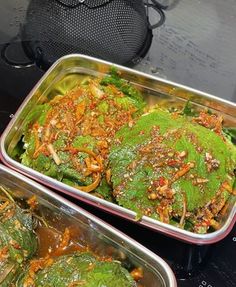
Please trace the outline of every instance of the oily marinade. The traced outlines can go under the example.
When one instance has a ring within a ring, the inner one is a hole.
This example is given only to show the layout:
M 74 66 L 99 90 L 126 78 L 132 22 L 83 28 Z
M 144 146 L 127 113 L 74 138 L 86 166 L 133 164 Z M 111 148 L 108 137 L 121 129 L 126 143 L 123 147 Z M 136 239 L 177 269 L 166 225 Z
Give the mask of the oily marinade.
M 55 287 L 81 286 L 88 287 L 113 287 L 117 286 L 126 287 L 138 287 L 137 283 L 133 277 L 137 278 L 137 272 L 140 280 L 143 271 L 138 268 L 133 269 L 131 273 L 121 265 L 121 262 L 114 260 L 110 257 L 100 256 L 91 251 L 89 246 L 82 246 L 77 244 L 71 235 L 72 231 L 67 227 L 63 234 L 51 227 L 36 213 L 37 205 L 37 198 L 34 196 L 28 200 L 24 207 L 14 200 L 10 194 L 9 190 L 0 185 L 0 286 L 5 287 L 13 286 L 18 287 L 38 287 L 42 286 Z M 56 242 L 53 247 L 48 242 L 44 242 L 46 237 L 49 242 Z M 45 249 L 45 245 L 50 247 Z

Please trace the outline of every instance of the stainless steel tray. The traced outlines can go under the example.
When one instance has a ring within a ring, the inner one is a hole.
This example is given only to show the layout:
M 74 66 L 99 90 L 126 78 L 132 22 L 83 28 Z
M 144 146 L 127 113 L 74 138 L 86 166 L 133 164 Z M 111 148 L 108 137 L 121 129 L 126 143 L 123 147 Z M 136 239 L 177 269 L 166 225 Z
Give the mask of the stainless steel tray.
M 60 59 L 47 71 L 22 104 L 2 135 L 0 145 L 0 152 L 2 160 L 5 164 L 34 179 L 44 184 L 83 201 L 107 211 L 135 222 L 142 225 L 176 238 L 185 241 L 198 244 L 210 244 L 218 241 L 225 237 L 230 231 L 236 220 L 236 196 L 232 197 L 225 215 L 221 222 L 221 229 L 208 234 L 197 234 L 166 224 L 145 216 L 137 222 L 135 219 L 136 213 L 127 209 L 64 184 L 23 165 L 13 159 L 9 155 L 10 151 L 14 148 L 22 133 L 21 129 L 26 115 L 38 104 L 46 101 L 54 96 L 64 84 L 69 85 L 73 82 L 74 77 L 79 77 L 89 75 L 100 76 L 106 74 L 110 68 L 114 64 L 86 56 L 77 54 L 65 56 Z M 236 104 L 190 88 L 123 67 L 115 65 L 120 72 L 122 77 L 136 86 L 141 89 L 145 99 L 150 106 L 156 104 L 167 105 L 170 107 L 183 107 L 189 99 L 197 110 L 209 108 L 216 113 L 220 113 L 224 119 L 225 126 L 236 127 Z
M 65 227 L 73 227 L 74 233 L 78 230 L 78 243 L 81 238 L 85 242 L 93 249 L 101 255 L 108 256 L 112 254 L 113 258 L 120 261 L 126 266 L 142 267 L 144 275 L 140 284 L 145 287 L 177 287 L 175 277 L 169 266 L 159 257 L 138 243 L 116 229 L 106 223 L 54 193 L 39 184 L 0 164 L 0 184 L 12 191 L 13 197 L 27 200 L 34 195 L 36 195 L 40 210 L 51 226 L 62 232 L 64 231 Z M 76 239 L 75 235 L 72 237 Z

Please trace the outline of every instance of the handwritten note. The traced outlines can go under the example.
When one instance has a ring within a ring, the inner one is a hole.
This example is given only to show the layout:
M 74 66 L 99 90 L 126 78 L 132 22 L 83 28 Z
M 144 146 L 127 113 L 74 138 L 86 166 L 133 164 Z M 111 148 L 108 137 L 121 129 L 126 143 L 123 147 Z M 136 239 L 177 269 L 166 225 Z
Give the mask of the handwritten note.
M 227 99 L 232 100 L 236 102 L 236 56 L 235 52 L 236 42 L 236 11 L 231 11 L 232 6 L 225 3 L 224 7 L 219 1 L 208 1 L 208 5 L 202 1 L 190 1 L 182 0 L 181 4 L 171 11 L 166 13 L 166 23 L 158 29 L 153 31 L 154 35 L 153 42 L 150 50 L 142 66 L 142 62 L 138 68 L 146 72 L 162 76 L 168 79 L 215 95 Z M 235 14 L 235 18 L 232 18 Z

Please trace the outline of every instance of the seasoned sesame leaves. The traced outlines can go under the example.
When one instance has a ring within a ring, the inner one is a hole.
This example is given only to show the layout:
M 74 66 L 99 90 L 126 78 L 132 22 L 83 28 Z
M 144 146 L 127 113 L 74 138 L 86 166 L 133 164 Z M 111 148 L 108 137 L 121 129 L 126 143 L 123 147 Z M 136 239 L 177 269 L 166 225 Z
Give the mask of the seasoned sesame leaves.
M 60 89 L 56 88 L 52 97 L 43 104 L 36 106 L 27 116 L 24 122 L 22 142 L 14 152 L 16 157 L 25 165 L 82 191 L 87 192 L 135 211 L 138 219 L 144 214 L 165 223 L 169 223 L 194 232 L 203 233 L 219 228 L 220 219 L 227 208 L 227 202 L 229 195 L 235 193 L 233 186 L 235 179 L 234 171 L 236 166 L 235 153 L 235 147 L 231 141 L 233 133 L 223 127 L 223 117 L 208 111 L 196 111 L 188 101 L 183 110 L 171 109 L 171 112 L 155 107 L 148 107 L 142 95 L 138 89 L 120 77 L 113 68 L 110 74 L 102 78 L 87 77 L 75 87 L 66 89 L 74 81 L 70 81 Z
M 91 287 L 114 287 L 118 286 L 123 287 L 137 287 L 136 283 L 127 270 L 123 268 L 119 262 L 99 258 L 88 252 L 84 253 L 76 253 L 69 255 L 60 256 L 56 258 L 48 258 L 32 261 L 25 272 L 19 279 L 16 284 L 16 287 L 29 287 L 33 286 L 37 287 L 46 286 L 51 287 L 55 286 L 60 287 L 76 286 Z
M 38 204 L 37 199 L 34 195 L 26 201 L 28 209 L 24 209 L 16 203 L 8 191 L 4 187 L 0 186 L 0 287 L 39 287 L 43 286 L 52 287 L 73 287 L 77 286 L 92 287 L 137 287 L 137 281 L 143 277 L 142 269 L 138 268 L 134 269 L 131 273 L 121 265 L 121 262 L 115 260 L 109 256 L 99 256 L 92 252 L 90 247 L 86 241 L 83 246 L 79 244 L 73 234 L 73 228 L 66 228 L 63 233 L 49 226 L 36 212 Z M 32 214 L 39 220 L 37 227 L 33 222 Z
M 199 233 L 206 233 L 210 227 L 218 228 L 217 217 L 224 207 L 229 196 L 233 191 L 233 185 L 235 180 L 234 169 L 236 165 L 236 151 L 233 145 L 219 134 L 219 128 L 215 132 L 198 124 L 194 118 L 191 122 L 184 116 L 159 109 L 139 118 L 131 128 L 127 126 L 117 132 L 110 155 L 111 180 L 113 184 L 113 194 L 120 205 L 135 211 L 140 215 L 147 215 L 166 223 L 171 223 L 177 226 Z
M 104 179 L 109 177 L 109 170 L 107 170 L 107 161 L 110 144 L 115 134 L 121 127 L 127 123 L 132 123 L 134 119 L 142 110 L 145 104 L 140 93 L 129 85 L 121 80 L 117 75 L 112 75 L 115 77 L 109 77 L 101 79 L 88 78 L 87 80 L 71 91 L 69 91 L 63 95 L 58 95 L 49 102 L 39 106 L 30 112 L 25 121 L 23 143 L 24 141 L 24 150 L 20 160 L 23 164 L 65 183 L 86 192 L 93 192 L 97 195 L 108 199 L 110 196 L 110 187 Z
M 31 258 L 36 252 L 38 243 L 36 235 L 34 232 L 33 219 L 31 214 L 27 211 L 20 208 L 16 203 L 6 196 L 6 191 L 4 187 L 0 186 L 0 286 L 10 286 L 10 282 L 11 283 L 22 268 L 27 260 Z

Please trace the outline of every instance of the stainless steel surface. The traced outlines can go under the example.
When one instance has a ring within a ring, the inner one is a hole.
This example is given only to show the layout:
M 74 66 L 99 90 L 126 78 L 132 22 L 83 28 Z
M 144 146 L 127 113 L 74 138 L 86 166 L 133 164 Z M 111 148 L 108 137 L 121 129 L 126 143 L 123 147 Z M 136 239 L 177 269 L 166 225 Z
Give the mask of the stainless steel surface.
M 64 81 L 69 81 L 71 77 L 82 75 L 100 75 L 107 73 L 112 64 L 104 61 L 81 55 L 70 55 L 62 58 L 53 65 L 34 88 L 25 100 L 1 137 L 1 153 L 2 159 L 6 164 L 19 171 L 39 181 L 60 191 L 71 195 L 90 204 L 94 205 L 104 210 L 131 220 L 135 221 L 135 213 L 127 209 L 71 187 L 44 175 L 29 168 L 12 159 L 9 154 L 15 146 L 22 134 L 21 130 L 25 117 L 28 113 L 36 104 L 48 101 L 49 97 L 53 96 L 52 90 Z M 184 106 L 187 100 L 191 101 L 197 109 L 204 109 L 208 108 L 217 113 L 221 113 L 225 120 L 225 126 L 236 127 L 236 104 L 198 91 L 184 86 L 123 67 L 117 66 L 123 78 L 129 81 L 141 89 L 147 102 L 151 105 L 157 103 L 166 105 L 166 104 L 180 107 Z M 144 215 L 138 223 L 178 239 L 193 243 L 202 244 L 206 244 L 213 243 L 222 239 L 227 235 L 235 222 L 236 218 L 236 197 L 232 197 L 225 216 L 222 220 L 220 229 L 208 234 L 196 234 L 158 221 L 145 216 Z
M 39 209 L 51 227 L 55 227 L 59 231 L 63 232 L 65 227 L 73 227 L 75 231 L 79 229 L 79 238 L 83 238 L 83 242 L 85 242 L 95 251 L 104 256 L 111 256 L 110 252 L 112 251 L 112 256 L 123 264 L 127 263 L 135 267 L 141 267 L 144 271 L 144 277 L 142 281 L 143 286 L 148 287 L 177 287 L 175 278 L 169 266 L 159 257 L 138 243 L 111 226 L 61 197 L 33 181 L 15 172 L 0 164 L 0 184 L 11 190 L 14 197 L 27 200 L 35 194 L 39 205 Z

